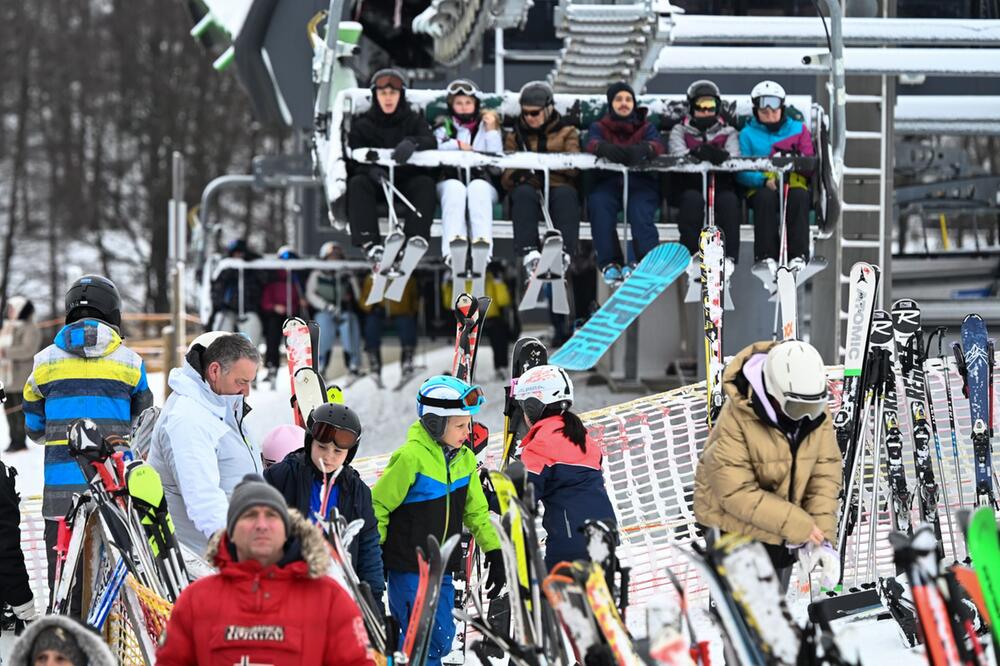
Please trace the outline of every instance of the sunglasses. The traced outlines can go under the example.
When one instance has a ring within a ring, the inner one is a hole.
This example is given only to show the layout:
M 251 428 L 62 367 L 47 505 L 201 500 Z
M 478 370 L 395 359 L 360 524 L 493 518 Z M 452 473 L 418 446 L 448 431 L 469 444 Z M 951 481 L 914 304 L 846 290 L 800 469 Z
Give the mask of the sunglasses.
M 314 422 L 310 430 L 313 440 L 321 444 L 332 444 L 337 448 L 343 450 L 349 450 L 358 444 L 360 438 L 359 434 L 351 430 L 337 427 L 328 423 L 322 422 Z
M 781 98 L 774 96 L 763 96 L 757 99 L 757 104 L 758 108 L 776 109 L 775 110 L 782 108 L 783 101 Z
M 544 113 L 544 109 L 538 109 L 536 110 L 522 110 L 522 116 L 527 117 L 538 117 Z

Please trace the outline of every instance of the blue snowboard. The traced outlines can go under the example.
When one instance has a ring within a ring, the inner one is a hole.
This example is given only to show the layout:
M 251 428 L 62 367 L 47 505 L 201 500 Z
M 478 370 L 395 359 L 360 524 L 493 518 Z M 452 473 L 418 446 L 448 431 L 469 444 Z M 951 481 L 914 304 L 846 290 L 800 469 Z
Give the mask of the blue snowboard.
M 992 503 L 995 497 L 995 490 L 992 485 L 992 467 L 990 439 L 993 427 L 991 409 L 992 350 L 988 337 L 986 324 L 978 314 L 970 314 L 964 320 L 961 327 L 962 346 L 964 353 L 964 373 L 970 407 L 975 463 L 977 495 L 977 506 L 987 495 Z
M 598 311 L 550 358 L 549 363 L 571 370 L 586 370 L 593 367 L 627 328 L 686 268 L 691 260 L 689 251 L 679 243 L 663 243 L 648 253 L 636 267 L 628 279 L 624 281 Z

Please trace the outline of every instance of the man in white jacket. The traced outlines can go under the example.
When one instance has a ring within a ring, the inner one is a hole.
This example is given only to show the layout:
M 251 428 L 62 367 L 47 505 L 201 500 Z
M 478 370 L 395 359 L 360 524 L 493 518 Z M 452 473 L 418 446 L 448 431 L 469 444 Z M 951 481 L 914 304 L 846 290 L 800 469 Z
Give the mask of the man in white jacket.
M 260 474 L 263 468 L 260 453 L 243 435 L 242 422 L 250 407 L 245 403 L 260 362 L 259 352 L 247 338 L 238 333 L 211 332 L 201 335 L 191 344 L 182 367 L 171 370 L 168 383 L 173 392 L 167 400 L 155 426 L 148 461 L 160 474 L 178 541 L 200 554 L 204 552 L 210 536 L 225 526 L 230 494 L 245 474 Z

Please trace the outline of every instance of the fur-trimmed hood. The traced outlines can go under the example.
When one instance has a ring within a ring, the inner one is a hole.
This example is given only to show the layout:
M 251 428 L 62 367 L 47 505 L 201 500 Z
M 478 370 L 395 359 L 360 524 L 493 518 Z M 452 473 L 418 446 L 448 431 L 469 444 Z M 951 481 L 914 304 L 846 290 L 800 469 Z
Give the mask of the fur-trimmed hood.
M 296 509 L 289 509 L 291 524 L 291 532 L 285 544 L 285 555 L 277 565 L 282 568 L 299 561 L 306 563 L 309 578 L 320 578 L 326 575 L 330 566 L 330 558 L 324 537 L 320 529 L 311 523 Z M 217 566 L 220 572 L 228 566 L 241 565 L 234 558 L 225 529 L 220 529 L 210 538 L 206 550 L 206 558 Z
M 107 645 L 100 636 L 69 617 L 56 615 L 48 615 L 28 624 L 14 645 L 9 656 L 8 663 L 14 666 L 30 666 L 30 660 L 32 648 L 39 633 L 48 628 L 55 626 L 63 629 L 72 635 L 87 658 L 87 666 L 115 666 L 117 661 Z

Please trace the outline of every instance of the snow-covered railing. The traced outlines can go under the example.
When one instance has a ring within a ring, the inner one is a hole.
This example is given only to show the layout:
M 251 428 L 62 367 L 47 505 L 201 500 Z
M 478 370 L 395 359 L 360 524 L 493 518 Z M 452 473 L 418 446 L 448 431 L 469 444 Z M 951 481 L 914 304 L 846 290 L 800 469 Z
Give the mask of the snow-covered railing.
M 896 134 L 937 135 L 1000 135 L 1000 95 L 899 95 L 894 110 Z

